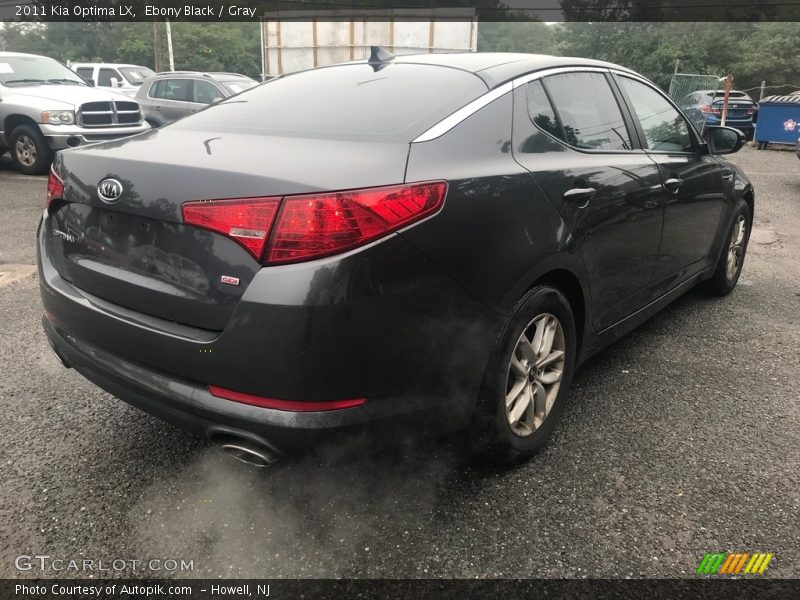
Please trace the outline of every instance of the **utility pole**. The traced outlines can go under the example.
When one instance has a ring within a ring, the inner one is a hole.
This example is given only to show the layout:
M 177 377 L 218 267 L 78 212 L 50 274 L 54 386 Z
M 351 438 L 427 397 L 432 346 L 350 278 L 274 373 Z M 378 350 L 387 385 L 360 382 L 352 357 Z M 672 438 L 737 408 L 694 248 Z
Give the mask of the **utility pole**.
M 730 94 L 732 88 L 733 78 L 732 74 L 729 74 L 726 79 L 726 82 L 724 91 L 723 108 L 721 118 L 721 125 L 724 127 L 726 124 L 728 109 L 728 105 Z
M 260 81 L 263 82 L 266 80 L 266 70 L 265 49 L 264 26 L 264 20 L 263 16 L 259 16 L 260 42 L 261 70 Z
M 760 88 L 759 101 L 763 99 L 765 91 L 766 81 L 764 81 L 762 80 Z
M 154 35 L 154 66 L 156 72 L 161 72 L 161 39 L 160 24 L 158 21 L 154 21 L 153 27 Z
M 169 59 L 170 71 L 174 72 L 174 61 L 172 40 L 171 29 L 171 23 L 167 18 L 166 23 L 167 38 L 168 46 L 168 55 Z
M 680 59 L 676 59 L 674 71 L 672 78 L 670 82 L 670 87 L 668 92 L 669 96 L 674 98 L 677 91 L 676 89 L 677 85 L 677 77 L 680 63 Z

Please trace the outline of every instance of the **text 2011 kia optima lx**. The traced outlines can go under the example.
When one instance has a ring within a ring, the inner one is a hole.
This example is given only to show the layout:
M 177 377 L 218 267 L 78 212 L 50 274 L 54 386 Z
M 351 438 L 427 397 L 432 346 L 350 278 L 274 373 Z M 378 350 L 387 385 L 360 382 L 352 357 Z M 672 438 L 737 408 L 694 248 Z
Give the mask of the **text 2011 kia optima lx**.
M 625 68 L 597 61 L 518 54 L 464 54 L 393 57 L 378 51 L 375 59 L 301 72 L 271 81 L 167 127 L 124 140 L 65 151 L 57 157 L 48 185 L 48 205 L 37 234 L 46 334 L 60 358 L 103 389 L 144 410 L 207 435 L 246 459 L 264 463 L 285 450 L 313 445 L 322 433 L 360 427 L 368 422 L 427 423 L 438 429 L 462 427 L 481 450 L 506 461 L 529 455 L 544 444 L 561 414 L 576 365 L 702 280 L 712 293 L 728 294 L 738 281 L 752 223 L 754 192 L 738 167 L 717 156 L 741 148 L 742 133 L 728 128 L 709 128 L 704 141 L 669 99 L 651 83 Z

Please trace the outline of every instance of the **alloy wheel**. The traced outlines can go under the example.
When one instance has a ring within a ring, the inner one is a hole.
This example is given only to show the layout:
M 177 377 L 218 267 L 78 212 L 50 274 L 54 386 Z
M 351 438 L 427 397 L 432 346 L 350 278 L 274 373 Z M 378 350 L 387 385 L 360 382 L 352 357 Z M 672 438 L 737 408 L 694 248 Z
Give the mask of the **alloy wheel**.
M 546 313 L 537 316 L 529 323 L 520 336 L 511 355 L 508 369 L 505 404 L 507 422 L 513 433 L 521 437 L 532 435 L 544 422 L 550 413 L 556 399 L 564 373 L 566 346 L 563 328 L 559 320 L 552 314 Z
M 733 280 L 742 264 L 742 259 L 744 242 L 746 230 L 746 221 L 744 216 L 740 214 L 737 219 L 733 227 L 729 243 L 726 267 L 726 276 L 729 281 Z
M 37 150 L 34 142 L 28 135 L 22 135 L 16 140 L 15 148 L 16 156 L 20 163 L 27 167 L 30 167 L 34 165 L 37 159 Z

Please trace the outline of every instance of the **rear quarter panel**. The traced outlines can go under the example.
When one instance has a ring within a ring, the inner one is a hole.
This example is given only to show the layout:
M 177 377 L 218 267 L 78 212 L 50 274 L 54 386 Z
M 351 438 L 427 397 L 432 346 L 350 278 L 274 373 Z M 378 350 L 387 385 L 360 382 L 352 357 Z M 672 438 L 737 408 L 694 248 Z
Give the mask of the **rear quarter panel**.
M 584 290 L 588 290 L 582 262 L 565 224 L 531 174 L 514 160 L 512 153 L 512 115 L 513 99 L 511 92 L 497 99 L 439 138 L 426 142 L 412 144 L 406 174 L 406 181 L 446 179 L 449 185 L 445 206 L 439 215 L 406 231 L 402 235 L 435 261 L 471 293 L 497 312 L 508 314 L 522 296 L 539 278 L 554 270 L 567 270 L 577 277 Z

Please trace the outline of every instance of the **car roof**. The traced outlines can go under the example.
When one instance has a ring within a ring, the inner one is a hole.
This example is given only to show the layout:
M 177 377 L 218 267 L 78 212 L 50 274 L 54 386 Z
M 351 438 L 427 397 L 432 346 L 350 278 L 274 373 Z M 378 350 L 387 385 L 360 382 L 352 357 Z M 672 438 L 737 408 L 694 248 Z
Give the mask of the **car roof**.
M 25 57 L 48 58 L 52 58 L 44 55 L 42 55 L 27 53 L 11 52 L 5 51 L 0 51 L 0 57 Z
M 206 78 L 216 80 L 245 79 L 251 79 L 244 75 L 234 73 L 218 72 L 188 71 L 163 71 L 155 74 L 150 77 L 152 79 L 175 78 Z
M 635 74 L 631 69 L 615 64 L 598 60 L 537 54 L 493 52 L 471 52 L 467 53 L 440 53 L 405 55 L 395 57 L 392 62 L 400 64 L 423 64 L 454 68 L 470 72 L 483 79 L 490 89 L 522 75 L 541 70 L 562 67 L 587 67 L 612 68 Z M 355 62 L 368 62 L 364 60 Z
M 716 90 L 697 90 L 690 93 L 699 93 L 708 95 L 715 94 L 724 93 L 724 89 L 720 89 Z M 730 93 L 736 93 L 750 96 L 746 92 L 738 90 L 730 90 Z
M 102 67 L 127 67 L 146 68 L 150 68 L 143 65 L 139 65 L 126 63 L 115 63 L 93 62 L 72 62 L 69 67 L 97 66 Z

